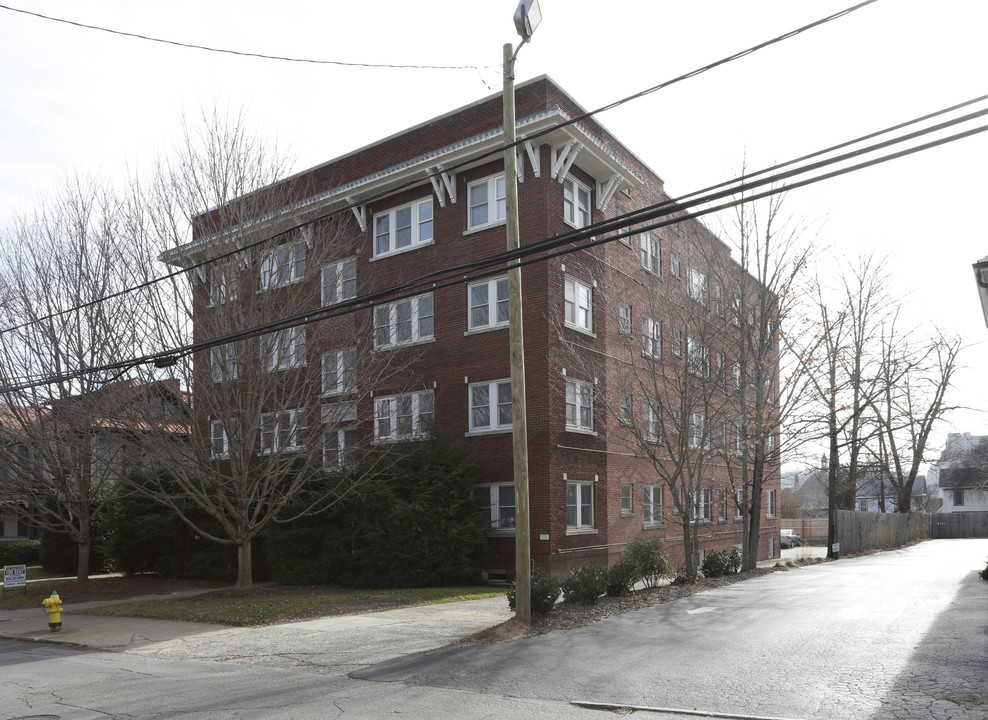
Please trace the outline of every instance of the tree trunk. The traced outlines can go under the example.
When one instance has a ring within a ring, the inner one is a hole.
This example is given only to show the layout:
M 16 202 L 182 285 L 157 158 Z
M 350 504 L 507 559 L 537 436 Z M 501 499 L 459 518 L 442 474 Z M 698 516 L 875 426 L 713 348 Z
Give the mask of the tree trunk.
M 742 570 L 753 570 L 757 566 L 760 541 L 761 500 L 764 470 L 764 459 L 756 457 L 753 466 L 752 479 L 747 522 L 745 523 L 749 529 L 747 535 L 747 550 L 744 554 L 742 566 Z
M 81 582 L 88 581 L 90 570 L 90 560 L 91 540 L 87 535 L 86 540 L 78 542 L 77 580 Z
M 237 545 L 238 565 L 237 579 L 235 585 L 236 588 L 241 589 L 249 588 L 253 586 L 252 567 L 252 542 L 249 540 Z

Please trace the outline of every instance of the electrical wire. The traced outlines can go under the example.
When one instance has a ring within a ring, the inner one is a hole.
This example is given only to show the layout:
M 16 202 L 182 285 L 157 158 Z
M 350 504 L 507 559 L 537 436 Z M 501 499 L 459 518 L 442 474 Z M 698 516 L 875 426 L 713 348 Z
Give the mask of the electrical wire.
M 475 70 L 490 69 L 496 66 L 472 66 L 393 64 L 386 64 L 350 62 L 299 58 L 225 49 L 152 37 L 136 33 L 116 30 L 51 16 L 5 5 L 0 5 L 0 9 L 16 12 L 46 20 L 111 34 L 180 47 L 237 56 L 298 63 L 352 67 L 395 69 L 454 70 Z
M 144 364 L 153 363 L 163 367 L 172 364 L 182 356 L 276 331 L 301 326 L 367 309 L 385 296 L 392 301 L 413 297 L 428 289 L 435 291 L 503 273 L 505 260 L 517 260 L 522 267 L 594 247 L 635 234 L 697 218 L 735 206 L 738 200 L 683 213 L 684 208 L 705 205 L 737 193 L 748 193 L 767 184 L 771 187 L 759 193 L 744 196 L 740 202 L 751 202 L 897 159 L 988 131 L 988 125 L 982 125 L 876 158 L 863 161 L 819 175 L 781 186 L 776 183 L 827 167 L 976 118 L 988 115 L 986 109 L 963 118 L 847 153 L 837 157 L 749 182 L 742 182 L 732 190 L 721 190 L 707 197 L 699 197 L 687 205 L 675 201 L 652 206 L 648 213 L 638 210 L 625 214 L 635 216 L 634 225 L 650 219 L 656 222 L 601 238 L 594 236 L 613 227 L 617 221 L 611 219 L 513 251 L 496 254 L 470 265 L 498 265 L 495 269 L 483 270 L 474 274 L 438 281 L 442 275 L 458 274 L 461 268 L 450 268 L 343 302 L 328 308 L 321 308 L 173 349 L 51 377 L 36 382 L 0 388 L 0 392 L 13 392 L 56 382 L 71 380 L 88 373 L 132 368 Z M 585 242 L 576 244 L 581 238 L 591 238 Z
M 499 147 L 444 168 L 441 172 L 454 172 L 465 165 L 501 154 L 509 147 L 515 147 L 559 129 L 615 108 L 763 49 L 845 16 L 878 0 L 865 1 L 708 64 L 689 72 L 553 126 L 540 132 L 518 140 L 513 144 Z M 279 232 L 174 271 L 137 285 L 22 324 L 0 330 L 0 334 L 20 329 L 28 325 L 44 321 L 146 288 L 156 283 L 174 279 L 242 253 L 264 245 L 286 234 L 335 217 L 362 204 L 369 204 L 385 196 L 422 183 L 422 176 L 362 199 L 359 203 L 350 203 Z M 440 172 L 426 173 L 425 180 L 440 176 Z M 0 8 L 11 9 L 1 4 Z

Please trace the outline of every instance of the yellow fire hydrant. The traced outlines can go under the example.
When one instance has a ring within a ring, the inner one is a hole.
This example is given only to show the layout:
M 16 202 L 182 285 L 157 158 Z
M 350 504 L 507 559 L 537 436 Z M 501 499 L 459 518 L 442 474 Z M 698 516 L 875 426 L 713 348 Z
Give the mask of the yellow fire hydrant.
M 52 594 L 49 598 L 45 598 L 42 602 L 45 608 L 45 612 L 49 614 L 49 628 L 51 632 L 56 632 L 60 630 L 62 625 L 61 619 L 62 609 L 62 602 L 57 592 L 53 590 Z

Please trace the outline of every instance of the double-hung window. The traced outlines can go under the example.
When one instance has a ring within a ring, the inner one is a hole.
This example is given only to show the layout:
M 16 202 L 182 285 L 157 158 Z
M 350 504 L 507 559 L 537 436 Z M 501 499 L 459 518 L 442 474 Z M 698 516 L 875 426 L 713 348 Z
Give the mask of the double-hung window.
M 213 420 L 210 425 L 211 437 L 211 455 L 215 458 L 226 457 L 229 451 L 228 438 L 224 424 L 222 420 Z
M 489 509 L 489 521 L 491 530 L 513 530 L 515 526 L 515 489 L 513 484 L 497 484 L 489 486 L 483 486 L 475 488 L 475 496 L 480 506 Z
M 380 442 L 391 442 L 425 437 L 432 430 L 434 419 L 434 397 L 432 391 L 419 392 L 383 397 L 375 399 L 375 439 Z
M 214 306 L 234 301 L 238 298 L 237 276 L 238 272 L 236 262 L 226 261 L 211 268 L 209 273 L 210 283 L 210 305 Z
M 680 254 L 676 251 L 670 251 L 669 256 L 670 274 L 678 278 L 681 278 L 681 263 Z
M 306 346 L 305 326 L 297 326 L 281 330 L 262 336 L 260 341 L 262 362 L 265 370 L 270 371 L 298 368 L 305 364 Z
M 726 317 L 726 298 L 724 286 L 720 282 L 716 282 L 714 287 L 715 303 L 715 311 L 718 317 L 722 318 Z
M 563 183 L 564 207 L 564 220 L 569 224 L 579 228 L 589 226 L 591 219 L 590 190 L 579 182 L 568 176 Z
M 593 332 L 593 320 L 592 291 L 591 287 L 578 280 L 567 276 L 565 280 L 565 324 L 570 327 L 587 332 Z
M 237 369 L 236 346 L 232 343 L 228 343 L 210 349 L 210 366 L 212 381 L 215 383 L 224 382 L 228 382 L 236 379 L 238 374 Z
M 433 242 L 434 234 L 432 196 L 374 215 L 374 256 L 379 257 Z
M 302 280 L 305 273 L 307 244 L 303 241 L 296 241 L 281 245 L 263 255 L 261 260 L 260 277 L 262 290 L 285 286 Z
M 767 495 L 767 502 L 766 511 L 767 517 L 772 518 L 776 516 L 776 489 L 769 489 Z
M 344 300 L 356 297 L 357 292 L 356 269 L 356 258 L 348 258 L 323 267 L 321 278 L 321 295 L 322 305 L 326 306 L 338 303 Z
M 727 522 L 727 508 L 726 491 L 722 489 L 718 491 L 718 522 Z
M 641 234 L 640 238 L 641 246 L 641 265 L 647 271 L 655 275 L 659 275 L 661 270 L 660 243 L 658 236 L 649 232 Z
M 501 326 L 507 326 L 509 321 L 509 308 L 508 281 L 507 277 L 499 277 L 471 284 L 468 288 L 469 316 L 469 330 L 476 330 Z
M 710 522 L 712 518 L 712 490 L 708 487 L 702 487 L 695 492 L 694 512 L 693 520 L 701 522 Z
M 473 230 L 497 223 L 504 220 L 506 216 L 505 175 L 501 174 L 470 183 L 467 190 L 468 198 L 468 229 Z
M 682 357 L 683 350 L 682 333 L 683 332 L 679 329 L 672 330 L 671 349 L 672 354 L 677 357 Z
M 661 426 L 658 406 L 651 401 L 644 401 L 643 424 L 643 440 L 648 443 L 657 443 L 661 441 Z
M 632 307 L 630 303 L 620 301 L 618 309 L 618 325 L 619 333 L 626 336 L 630 336 L 632 333 Z
M 706 272 L 692 265 L 688 266 L 688 284 L 687 282 L 689 296 L 694 300 L 705 306 L 709 304 L 709 285 L 708 276 Z
M 576 530 L 594 528 L 594 521 L 593 493 L 594 487 L 593 483 L 567 483 L 566 494 L 567 528 Z
M 692 412 L 690 415 L 690 423 L 689 427 L 690 437 L 690 447 L 700 449 L 710 449 L 709 437 L 707 432 L 705 414 L 700 412 Z
M 698 338 L 687 336 L 687 360 L 689 372 L 695 375 L 706 378 L 710 378 L 710 362 L 709 349 L 702 344 Z
M 433 295 L 428 294 L 375 307 L 374 312 L 375 338 L 375 348 L 389 348 L 429 340 L 434 337 L 434 318 Z
M 621 483 L 621 516 L 625 517 L 633 515 L 633 501 L 634 487 L 633 483 Z
M 261 414 L 260 429 L 261 453 L 266 454 L 299 450 L 304 446 L 305 436 L 307 429 L 307 418 L 305 409 L 295 409 Z
M 566 429 L 593 432 L 593 386 L 588 383 L 571 380 L 567 380 L 566 385 Z
M 511 380 L 503 380 L 487 383 L 481 383 L 470 385 L 469 390 L 470 431 L 475 432 L 503 429 L 510 429 L 512 425 L 512 413 Z
M 343 402 L 322 406 L 322 421 L 326 426 L 323 432 L 323 443 L 322 448 L 323 466 L 330 469 L 343 467 L 352 458 L 358 443 L 357 416 L 357 408 L 355 402 Z
M 356 347 L 325 352 L 322 356 L 322 394 L 327 395 L 333 395 L 351 392 L 355 385 L 355 370 L 357 355 Z
M 644 487 L 643 509 L 644 511 L 644 523 L 647 525 L 660 525 L 663 521 L 663 490 L 662 486 L 655 484 L 649 484 Z
M 619 401 L 619 424 L 625 427 L 633 427 L 634 423 L 633 398 L 631 393 L 621 391 Z
M 642 325 L 642 347 L 643 355 L 648 358 L 657 359 L 661 358 L 661 322 L 654 319 L 649 316 L 644 315 Z
M 745 493 L 744 489 L 737 489 L 735 493 L 735 520 L 741 520 L 744 514 L 745 502 Z

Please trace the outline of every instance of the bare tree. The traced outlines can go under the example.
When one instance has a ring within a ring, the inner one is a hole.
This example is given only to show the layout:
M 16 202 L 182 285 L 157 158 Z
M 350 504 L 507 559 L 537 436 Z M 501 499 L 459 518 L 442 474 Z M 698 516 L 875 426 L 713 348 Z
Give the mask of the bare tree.
M 150 321 L 165 350 L 198 344 L 198 352 L 175 353 L 170 371 L 191 389 L 195 406 L 194 441 L 183 449 L 162 441 L 150 452 L 163 472 L 153 474 L 141 490 L 172 509 L 203 538 L 237 548 L 237 588 L 252 585 L 252 542 L 265 527 L 326 509 L 368 476 L 354 477 L 352 461 L 374 434 L 357 419 L 377 412 L 375 432 L 398 415 L 384 436 L 397 439 L 424 434 L 431 414 L 431 392 L 395 394 L 393 404 L 414 403 L 419 424 L 405 429 L 401 406 L 384 411 L 381 398 L 371 401 L 371 392 L 389 379 L 397 383 L 399 356 L 407 363 L 410 353 L 371 352 L 372 346 L 388 346 L 387 334 L 414 330 L 402 313 L 416 303 L 418 323 L 432 322 L 424 296 L 353 314 L 327 312 L 359 295 L 356 269 L 362 236 L 351 213 L 316 217 L 300 203 L 312 190 L 285 176 L 283 160 L 248 132 L 243 118 L 213 114 L 200 134 L 188 130 L 177 161 L 162 164 L 152 180 L 135 193 L 130 212 L 131 233 L 144 239 L 141 256 L 132 266 L 150 279 L 166 272 L 158 258 L 189 271 L 168 281 L 144 284 Z
M 119 415 L 125 411 L 118 392 L 123 385 L 132 390 L 143 384 L 137 370 L 97 370 L 132 356 L 144 343 L 136 305 L 128 296 L 109 297 L 129 285 L 128 262 L 132 247 L 121 223 L 122 205 L 117 195 L 95 181 L 79 177 L 68 179 L 56 195 L 41 202 L 33 215 L 17 221 L 0 258 L 7 300 L 0 306 L 0 397 L 5 406 L 1 452 L 11 470 L 5 491 L 20 500 L 20 506 L 34 508 L 34 517 L 44 530 L 67 536 L 78 546 L 77 579 L 87 580 L 94 524 L 120 488 L 133 439 Z

